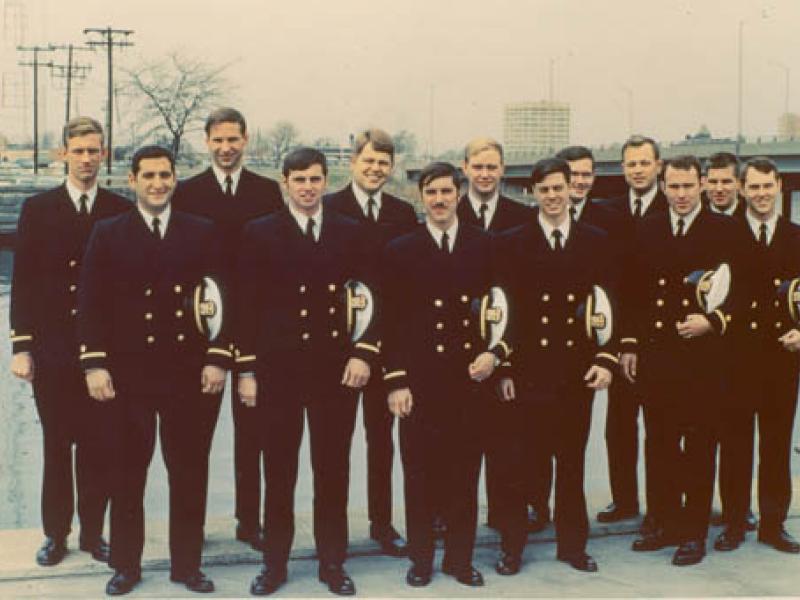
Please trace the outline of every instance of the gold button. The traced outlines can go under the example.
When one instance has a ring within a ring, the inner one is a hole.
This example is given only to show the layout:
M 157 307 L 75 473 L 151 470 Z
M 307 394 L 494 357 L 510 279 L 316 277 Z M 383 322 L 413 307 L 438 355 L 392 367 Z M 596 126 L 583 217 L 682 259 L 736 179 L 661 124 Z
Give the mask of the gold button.
M 541 298 L 543 302 L 548 302 L 550 298 L 549 294 L 548 293 L 544 293 Z
M 464 345 L 464 349 L 466 350 L 470 350 L 472 346 L 470 342 L 465 342 Z
M 566 342 L 566 346 L 569 348 L 573 347 L 574 345 L 574 341 L 572 340 L 567 340 Z
M 547 338 L 542 338 L 540 341 L 540 345 L 543 347 L 547 347 L 549 342 Z
M 780 329 L 782 327 L 782 323 L 780 322 L 776 322 L 775 324 L 775 328 L 778 329 Z
M 547 324 L 549 323 L 549 319 L 546 315 L 541 317 L 541 323 L 543 324 Z
M 437 322 L 435 327 L 436 327 L 437 330 L 441 330 L 444 328 L 444 324 L 441 322 Z
M 301 337 L 303 340 L 307 340 L 310 339 L 310 334 L 307 332 L 303 332 L 305 333 L 302 333 Z
M 463 321 L 463 325 L 464 327 L 468 327 L 470 323 L 469 319 L 464 319 Z
M 775 277 L 774 282 L 775 287 L 779 287 L 781 283 L 781 279 L 780 278 L 776 278 Z
M 235 356 L 238 357 L 242 354 L 241 353 L 239 349 L 236 349 L 233 351 Z
M 300 316 L 302 317 L 306 317 L 308 314 L 308 310 L 304 308 L 300 310 Z
M 339 334 L 338 330 L 333 330 L 332 332 L 331 330 L 331 335 L 333 338 L 337 338 Z
M 467 295 L 462 295 L 461 298 L 460 297 L 462 303 L 467 303 L 469 299 Z
M 568 293 L 567 296 L 567 301 L 570 302 L 574 302 L 575 298 L 574 294 L 570 293 Z
M 69 286 L 69 290 L 70 292 L 74 292 L 77 290 L 77 286 L 74 284 L 73 284 Z
M 181 285 L 177 284 L 176 284 L 173 289 L 176 294 L 179 293 L 181 293 L 182 289 Z
M 775 307 L 779 307 L 780 305 L 780 301 L 775 299 L 774 304 Z
M 177 318 L 181 318 L 184 314 L 183 310 L 179 309 L 177 311 L 176 309 L 175 315 Z
M 336 311 L 336 309 L 334 306 L 330 306 L 328 310 L 329 314 L 334 315 Z
M 335 292 L 336 290 L 336 285 L 334 284 L 329 284 L 328 286 L 328 290 L 331 292 Z
M 88 347 L 84 344 L 83 344 L 81 345 L 80 346 L 80 352 L 86 352 L 87 348 Z
M 570 325 L 574 324 L 575 320 L 573 317 L 568 317 L 566 321 L 568 325 Z
M 732 315 L 730 314 L 726 314 L 725 317 L 726 322 L 731 322 L 732 318 Z
M 299 293 L 303 294 L 304 293 L 305 293 L 307 289 L 306 285 L 301 285 L 299 288 Z
M 443 306 L 443 302 L 442 300 L 437 298 L 437 299 L 434 300 L 434 305 L 437 307 L 441 307 Z
M 184 340 L 185 338 L 184 334 L 180 333 L 176 336 L 177 341 L 180 342 Z
M 444 346 L 440 344 L 436 346 L 436 352 L 439 353 L 443 353 L 444 351 Z
M 155 337 L 151 335 L 149 336 L 147 336 L 146 340 L 148 344 L 150 344 L 154 343 L 155 339 Z
M 664 305 L 664 300 L 660 298 L 656 300 L 656 305 L 659 307 L 663 307 Z
M 663 287 L 664 286 L 666 285 L 666 279 L 664 278 L 660 278 L 658 281 L 658 285 Z
M 77 267 L 77 262 L 75 259 L 71 259 L 69 262 L 69 267 L 74 268 L 76 265 Z
M 756 330 L 758 327 L 758 326 L 757 322 L 753 321 L 750 323 L 750 327 L 752 330 Z
M 683 305 L 681 306 L 687 307 L 690 305 L 690 301 L 688 299 L 684 298 L 681 303 Z
M 144 293 L 145 293 L 145 296 L 151 296 L 152 294 L 153 293 L 151 288 L 147 288 Z
M 660 329 L 663 327 L 663 323 L 660 321 L 656 321 L 655 323 L 655 327 L 658 329 Z
M 77 309 L 73 308 L 72 308 L 70 312 L 71 315 L 73 316 L 77 315 Z
M 758 303 L 755 299 L 751 304 L 751 308 L 756 309 L 758 305 Z
M 144 315 L 145 320 L 152 320 L 153 316 L 152 313 L 148 312 Z

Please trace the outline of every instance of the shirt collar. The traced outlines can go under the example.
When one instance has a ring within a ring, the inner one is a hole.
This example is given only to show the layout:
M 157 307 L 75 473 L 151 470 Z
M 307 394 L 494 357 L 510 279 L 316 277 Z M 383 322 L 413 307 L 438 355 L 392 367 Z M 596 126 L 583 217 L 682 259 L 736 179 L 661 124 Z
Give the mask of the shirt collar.
M 747 221 L 748 221 L 750 228 L 756 240 L 759 238 L 761 225 L 763 222 L 767 227 L 767 244 L 771 243 L 776 228 L 778 217 L 777 211 L 773 211 L 772 216 L 766 221 L 762 221 L 754 217 L 749 209 L 745 211 Z
M 735 212 L 738 207 L 739 198 L 735 198 L 731 205 L 726 209 L 721 209 L 717 207 L 709 199 L 708 205 L 711 212 L 728 216 L 734 216 Z
M 545 219 L 540 210 L 538 213 L 538 220 L 546 239 L 551 247 L 554 248 L 555 242 L 553 238 L 553 232 L 557 229 L 562 233 L 562 248 L 567 242 L 571 227 L 571 219 L 567 218 L 560 224 L 556 227 L 552 225 L 549 221 Z
M 226 179 L 229 175 L 212 162 L 212 169 L 222 191 L 225 192 L 226 188 Z M 242 168 L 240 165 L 235 171 L 229 174 L 231 178 L 231 186 L 232 194 L 235 195 L 238 188 L 238 184 L 240 180 L 242 172 Z
M 162 238 L 166 237 L 168 225 L 171 215 L 171 205 L 168 203 L 163 211 L 158 215 L 152 215 L 148 212 L 142 209 L 142 207 L 137 203 L 137 208 L 145 223 L 150 231 L 153 232 L 153 220 L 157 217 L 159 220 L 159 226 Z
M 79 189 L 67 178 L 65 182 L 66 189 L 71 200 L 76 209 L 76 213 L 80 211 L 80 197 L 85 194 L 87 197 L 87 208 L 88 212 L 91 212 L 98 190 L 98 185 L 96 181 L 90 189 L 86 191 L 83 191 Z
M 352 191 L 365 216 L 368 216 L 368 201 L 371 196 L 375 202 L 376 219 L 380 212 L 382 201 L 382 190 L 378 189 L 375 193 L 370 194 L 361 189 L 355 182 L 351 182 Z
M 699 213 L 702 207 L 701 203 L 698 202 L 697 206 L 692 211 L 686 215 L 679 215 L 670 208 L 669 212 L 673 235 L 676 234 L 678 229 L 678 220 L 683 219 L 684 226 L 683 231 L 684 237 L 688 232 L 693 222 Z
M 450 253 L 452 253 L 454 247 L 459 225 L 457 217 L 451 226 L 445 231 L 444 231 L 432 224 L 428 218 L 425 219 L 426 226 L 436 245 L 440 248 L 442 239 L 444 232 L 448 235 Z
M 492 197 L 488 200 L 484 201 L 473 195 L 471 189 L 468 193 L 468 198 L 476 216 L 480 219 L 480 209 L 482 205 L 486 205 L 485 218 L 485 222 L 487 227 L 489 226 L 496 211 L 499 200 L 499 192 L 496 190 Z
M 570 209 L 574 210 L 574 220 L 577 221 L 579 220 L 589 200 L 588 196 L 576 203 L 570 197 Z
M 322 227 L 323 215 L 322 205 L 320 204 L 316 213 L 312 215 L 308 215 L 298 210 L 292 205 L 291 200 L 287 204 L 290 212 L 294 218 L 303 234 L 305 234 L 309 218 L 313 218 L 315 222 L 314 233 L 315 241 L 318 241 Z
M 648 192 L 640 196 L 631 188 L 629 188 L 629 202 L 631 214 L 634 214 L 635 210 L 635 202 L 636 198 L 641 198 L 642 204 L 641 214 L 644 215 L 658 192 L 657 181 Z

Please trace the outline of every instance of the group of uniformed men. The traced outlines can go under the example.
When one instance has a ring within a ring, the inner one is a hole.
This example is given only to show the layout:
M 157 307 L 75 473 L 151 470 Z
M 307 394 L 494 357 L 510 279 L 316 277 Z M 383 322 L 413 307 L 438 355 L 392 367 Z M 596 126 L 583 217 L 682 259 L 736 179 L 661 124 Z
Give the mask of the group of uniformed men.
M 783 552 L 800 552 L 800 546 L 783 528 L 791 496 L 789 461 L 798 382 L 796 304 L 780 295 L 800 271 L 800 228 L 780 215 L 781 179 L 772 161 L 756 157 L 741 167 L 734 155 L 719 153 L 702 165 L 691 155 L 662 160 L 654 140 L 632 136 L 622 148 L 622 167 L 630 193 L 614 201 L 591 198 L 595 167 L 591 151 L 574 145 L 535 165 L 530 179 L 536 209 L 499 195 L 504 166 L 502 146 L 488 137 L 468 142 L 462 167 L 468 190 L 462 195 L 460 170 L 440 161 L 422 168 L 418 181 L 425 222 L 419 225 L 413 207 L 383 190 L 395 166 L 393 141 L 383 130 L 369 129 L 355 138 L 349 185 L 326 197 L 326 157 L 312 148 L 293 149 L 283 161 L 284 202 L 277 184 L 242 167 L 248 129 L 240 112 L 226 107 L 210 114 L 205 129 L 212 165 L 178 185 L 172 153 L 149 145 L 135 151 L 128 179 L 135 203 L 97 187 L 104 147 L 102 127 L 91 118 L 74 118 L 63 129 L 63 156 L 69 171 L 64 185 L 26 200 L 20 214 L 10 310 L 14 374 L 32 383 L 44 434 L 43 526 L 46 540 L 35 558 L 40 565 L 56 565 L 66 554 L 73 513 L 73 444 L 81 549 L 115 569 L 105 591 L 112 596 L 130 592 L 140 580 L 144 533 L 143 493 L 158 431 L 169 480 L 171 579 L 196 592 L 211 592 L 215 585 L 200 569 L 208 480 L 208 456 L 228 370 L 232 370 L 237 538 L 263 552 L 264 567 L 249 587 L 253 595 L 273 594 L 285 581 L 294 531 L 294 493 L 305 418 L 308 422 L 314 489 L 313 522 L 320 578 L 335 595 L 356 593 L 345 568 L 351 439 L 361 396 L 367 445 L 370 535 L 387 555 L 411 557 L 406 583 L 422 587 L 432 580 L 436 535 L 445 536 L 441 570 L 467 586 L 484 585 L 472 559 L 477 519 L 478 475 L 485 454 L 490 525 L 501 533 L 502 550 L 494 569 L 503 576 L 519 573 L 528 533 L 547 524 L 554 466 L 557 558 L 582 571 L 598 570 L 587 550 L 588 523 L 583 474 L 594 392 L 610 386 L 606 435 L 613 503 L 596 517 L 604 523 L 640 515 L 636 477 L 639 407 L 644 412 L 647 514 L 632 550 L 649 551 L 677 545 L 672 563 L 686 566 L 703 560 L 710 519 L 717 447 L 721 449 L 720 487 L 725 527 L 713 545 L 719 551 L 736 549 L 756 524 L 750 506 L 755 415 L 759 426 L 759 540 Z M 226 298 L 221 329 L 210 337 L 192 308 L 192 293 L 207 276 L 222 282 Z M 398 416 L 408 544 L 392 526 L 391 476 L 394 420 Z M 714 272 L 722 264 L 731 271 L 731 290 L 709 311 L 689 274 Z M 376 311 L 364 331 L 352 339 L 348 297 L 353 280 L 368 286 Z M 482 305 L 499 287 L 508 304 L 500 337 L 487 335 Z M 598 286 L 612 299 L 614 314 L 588 315 Z M 110 547 L 101 536 L 109 498 L 111 509 Z M 598 315 L 610 338 L 600 341 L 591 324 Z

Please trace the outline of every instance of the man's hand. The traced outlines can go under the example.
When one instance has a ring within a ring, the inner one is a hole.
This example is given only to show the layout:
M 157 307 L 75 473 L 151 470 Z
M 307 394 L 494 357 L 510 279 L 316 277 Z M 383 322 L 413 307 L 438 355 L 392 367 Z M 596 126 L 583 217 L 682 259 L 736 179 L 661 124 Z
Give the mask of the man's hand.
M 358 389 L 366 385 L 370 376 L 370 368 L 368 363 L 361 359 L 352 356 L 348 361 L 345 367 L 341 383 L 348 387 Z
M 783 346 L 787 350 L 791 352 L 795 352 L 800 350 L 800 331 L 797 329 L 792 329 L 778 338 L 778 340 Z
M 391 391 L 388 395 L 388 406 L 391 413 L 396 416 L 401 418 L 409 415 L 412 409 L 413 405 L 412 395 L 410 389 L 406 387 Z
M 629 382 L 634 383 L 637 375 L 637 370 L 638 358 L 636 353 L 629 352 L 625 352 L 620 355 L 620 365 L 623 375 Z
M 504 377 L 500 380 L 499 387 L 501 401 L 507 402 L 514 400 L 516 396 L 514 383 L 512 378 L 508 377 Z
M 13 355 L 11 365 L 11 372 L 17 377 L 31 383 L 34 377 L 34 363 L 30 352 L 20 352 Z
M 490 377 L 494 371 L 497 360 L 496 356 L 492 353 L 488 352 L 484 352 L 479 355 L 476 358 L 468 367 L 469 376 L 476 382 L 481 382 Z
M 214 365 L 207 365 L 203 367 L 201 374 L 201 383 L 202 393 L 209 394 L 216 394 L 221 393 L 224 389 L 227 372 L 223 369 Z
M 584 378 L 587 383 L 587 387 L 597 390 L 600 389 L 606 389 L 610 384 L 612 380 L 612 373 L 607 369 L 594 364 L 588 370 Z
M 238 377 L 238 382 L 237 389 L 240 400 L 245 406 L 251 408 L 256 406 L 257 386 L 256 378 L 254 374 L 240 374 Z
M 93 399 L 103 402 L 115 398 L 115 392 L 111 376 L 108 370 L 100 368 L 87 370 L 85 377 L 89 394 Z
M 678 334 L 683 338 L 687 339 L 701 336 L 711 331 L 712 329 L 711 325 L 706 316 L 700 314 L 694 313 L 687 316 L 684 322 L 676 322 L 676 329 Z

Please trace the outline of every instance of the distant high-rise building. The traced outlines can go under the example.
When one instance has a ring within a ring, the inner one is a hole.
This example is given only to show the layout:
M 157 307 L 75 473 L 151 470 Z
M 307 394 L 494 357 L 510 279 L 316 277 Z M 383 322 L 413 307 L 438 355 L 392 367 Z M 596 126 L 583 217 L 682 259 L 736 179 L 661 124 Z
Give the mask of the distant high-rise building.
M 570 130 L 570 108 L 567 103 L 551 101 L 539 101 L 537 102 L 521 102 L 506 104 L 504 111 L 504 149 L 507 154 L 545 154 L 554 152 L 569 144 Z

